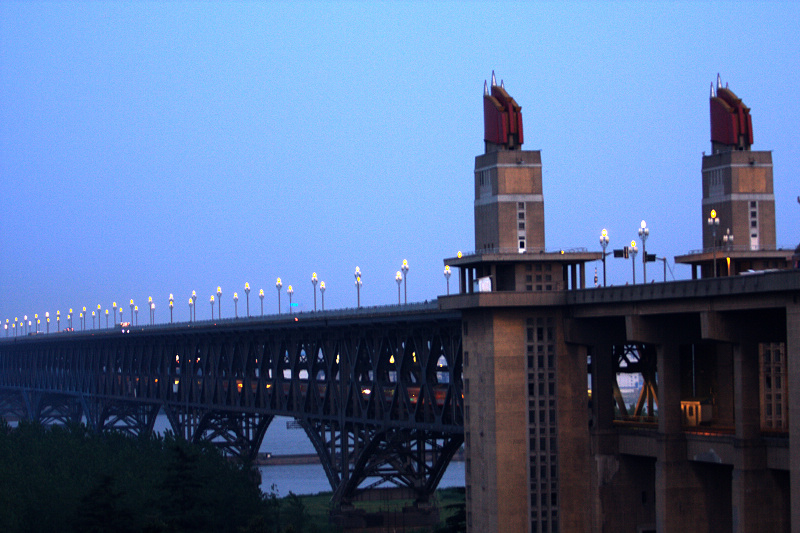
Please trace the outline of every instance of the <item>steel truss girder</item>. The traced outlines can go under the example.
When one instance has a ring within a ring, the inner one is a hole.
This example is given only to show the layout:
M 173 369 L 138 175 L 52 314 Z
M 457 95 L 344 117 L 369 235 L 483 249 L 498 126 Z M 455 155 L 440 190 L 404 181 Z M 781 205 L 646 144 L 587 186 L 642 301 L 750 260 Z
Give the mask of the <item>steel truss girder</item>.
M 657 369 L 657 356 L 654 346 L 646 344 L 628 344 L 626 345 L 614 345 L 613 349 L 615 365 L 615 373 L 641 373 L 643 381 L 643 385 L 633 413 L 629 414 L 621 393 L 616 378 L 613 382 L 613 394 L 618 407 L 623 416 L 642 417 L 645 404 L 647 404 L 649 417 L 653 417 L 654 409 L 658 404 Z
M 274 415 L 300 419 L 322 460 L 323 466 L 339 501 L 349 501 L 374 483 L 407 488 L 418 500 L 425 500 L 436 486 L 448 462 L 463 440 L 463 412 L 461 322 L 458 313 L 426 309 L 419 311 L 335 318 L 301 317 L 300 321 L 246 322 L 204 327 L 143 329 L 126 334 L 44 336 L 13 343 L 0 342 L 0 398 L 0 408 L 16 417 L 26 411 L 29 418 L 53 422 L 80 421 L 84 416 L 88 425 L 98 430 L 115 429 L 135 434 L 151 431 L 156 414 L 163 408 L 175 433 L 189 440 L 209 439 L 227 452 L 246 459 L 254 456 Z
M 390 485 L 404 489 L 418 502 L 427 502 L 435 490 L 449 462 L 463 443 L 463 433 L 444 435 L 438 432 L 422 428 L 412 429 L 400 427 L 394 428 L 349 424 L 343 428 L 329 421 L 304 419 L 300 421 L 321 459 L 323 467 L 333 490 L 332 501 L 337 508 L 356 499 L 359 494 L 374 487 Z

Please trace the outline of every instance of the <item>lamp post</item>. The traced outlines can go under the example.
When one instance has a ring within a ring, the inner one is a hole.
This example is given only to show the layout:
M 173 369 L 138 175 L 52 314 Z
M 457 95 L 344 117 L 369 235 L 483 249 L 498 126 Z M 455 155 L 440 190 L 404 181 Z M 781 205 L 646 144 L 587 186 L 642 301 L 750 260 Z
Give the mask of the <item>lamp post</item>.
M 154 325 L 155 319 L 154 315 L 155 311 L 155 302 L 151 302 L 150 305 L 151 325 Z
M 112 306 L 113 318 L 115 321 L 116 323 L 116 318 L 117 306 L 116 302 L 113 302 Z
M 46 333 L 49 334 L 49 330 L 50 316 L 49 312 L 47 312 L 45 313 L 46 323 Z M 98 318 L 98 323 L 99 321 L 99 316 Z
M 322 311 L 324 311 L 325 310 L 324 305 L 324 295 L 326 287 L 324 281 L 321 281 L 320 284 L 321 301 Z
M 214 304 L 215 298 L 213 294 L 210 297 L 211 316 L 211 320 L 213 321 L 214 319 L 213 311 L 214 307 Z
M 409 270 L 409 266 L 407 260 L 405 259 L 404 258 L 401 268 L 403 274 L 404 284 L 404 303 L 407 304 L 407 274 Z
M 37 312 L 34 316 L 35 326 L 35 331 L 38 335 L 39 330 L 38 329 L 40 322 L 39 317 L 38 319 L 38 314 Z
M 707 224 L 711 229 L 712 233 L 713 267 L 713 277 L 717 277 L 716 256 L 716 231 L 719 224 L 719 219 L 716 210 L 712 209 L 709 217 L 707 220 Z
M 100 318 L 102 314 L 102 308 L 101 304 L 98 304 L 97 307 L 97 328 L 100 329 Z
M 730 228 L 726 228 L 726 233 L 722 239 L 725 246 L 726 250 L 730 250 L 733 246 L 734 239 L 734 235 L 730 232 Z M 726 261 L 727 263 L 727 275 L 729 276 L 731 275 L 730 262 L 730 257 L 727 257 Z
M 360 267 L 356 266 L 354 275 L 355 277 L 355 284 L 357 291 L 357 308 L 360 308 L 360 288 L 362 284 L 361 279 L 361 274 Z
M 606 255 L 607 257 L 606 249 L 609 243 L 608 231 L 604 228 L 601 232 L 600 240 L 600 244 L 603 251 L 602 259 L 603 269 L 603 286 L 606 287 Z
M 72 329 L 73 329 L 73 324 L 72 320 L 73 310 L 72 308 L 69 309 L 68 318 L 69 328 Z
M 289 295 L 290 303 L 289 313 L 291 314 L 292 312 L 292 299 L 294 291 L 292 285 L 289 285 L 287 289 L 287 294 Z
M 5 336 L 8 337 L 8 324 L 9 322 L 7 318 L 6 321 L 4 325 L 5 332 Z
M 398 289 L 398 305 L 402 304 L 401 303 L 400 287 L 402 283 L 403 279 L 403 277 L 400 271 L 397 271 L 396 274 L 395 279 L 397 283 Z
M 109 327 L 109 310 L 107 309 L 105 310 L 106 324 L 106 329 L 110 328 Z
M 193 322 L 193 310 L 194 300 L 190 296 L 188 301 L 189 309 L 189 322 Z
M 170 319 L 170 324 L 174 323 L 173 322 L 173 317 L 174 297 L 172 293 L 169 295 L 169 299 Z
M 238 293 L 236 292 L 234 292 L 233 298 L 235 306 L 235 318 L 238 318 Z
M 150 314 L 150 325 L 153 325 L 154 321 L 154 308 L 153 303 L 152 296 L 148 296 L 148 303 Z
M 135 325 L 139 326 L 138 325 L 138 305 L 134 307 L 135 315 Z
M 193 303 L 192 308 L 193 315 L 192 316 L 192 320 L 196 322 L 196 308 L 197 310 L 196 303 L 197 296 L 195 291 L 193 289 L 191 298 Z
M 311 280 L 313 288 L 314 298 L 314 310 L 316 313 L 317 309 L 316 290 L 316 287 L 318 280 L 316 272 L 314 272 L 313 271 Z
M 245 283 L 246 303 L 246 315 L 248 319 L 250 317 L 249 306 L 249 300 L 250 286 L 248 282 Z
M 645 220 L 642 220 L 638 232 L 642 242 L 643 262 L 643 283 L 647 284 L 646 269 L 647 258 L 646 249 L 646 240 L 649 235 L 649 228 L 647 228 Z
M 120 321 L 120 325 L 123 321 L 123 309 L 121 305 L 119 307 Z
M 83 306 L 81 317 L 82 319 L 82 330 L 85 330 L 87 326 L 86 325 L 86 321 L 88 317 L 87 310 L 85 306 Z
M 92 329 L 95 329 L 95 312 L 93 309 L 92 313 L 93 323 Z M 99 325 L 99 316 L 98 318 L 98 327 Z
M 633 279 L 632 284 L 636 284 L 635 277 L 635 259 L 636 255 L 638 252 L 638 250 L 636 246 L 636 242 L 632 239 L 630 247 L 629 252 L 632 262 Z
M 221 297 L 222 293 L 221 288 L 219 285 L 217 288 L 217 297 L 218 315 L 218 319 L 222 320 L 221 319 L 221 301 L 222 301 Z
M 85 330 L 84 321 L 85 317 L 83 312 L 80 312 L 79 315 L 79 319 L 81 331 L 83 331 Z M 28 323 L 30 326 L 30 321 Z
M 449 265 L 445 265 L 444 270 L 444 276 L 446 280 L 446 293 L 448 296 L 450 291 L 449 286 L 449 280 L 452 273 L 451 271 L 451 267 Z
M 261 302 L 261 315 L 262 317 L 264 313 L 263 309 L 264 293 L 263 289 L 260 289 L 259 293 L 259 297 Z
M 276 285 L 276 287 L 278 295 L 278 313 L 281 314 L 281 304 L 280 300 L 281 298 L 281 292 L 282 283 L 281 278 L 277 278 Z
M 60 310 L 57 310 L 56 314 L 57 328 L 57 332 L 60 332 Z
M 132 323 L 130 324 L 134 324 L 134 301 L 132 298 L 130 301 L 131 317 L 130 321 Z

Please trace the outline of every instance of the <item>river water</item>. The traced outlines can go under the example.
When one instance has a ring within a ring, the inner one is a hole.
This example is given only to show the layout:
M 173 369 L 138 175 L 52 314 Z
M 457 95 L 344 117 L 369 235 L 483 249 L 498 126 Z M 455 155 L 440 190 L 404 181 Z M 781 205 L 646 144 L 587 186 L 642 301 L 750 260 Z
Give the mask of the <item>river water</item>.
M 262 480 L 261 490 L 268 493 L 273 485 L 279 496 L 286 496 L 290 491 L 299 495 L 313 494 L 332 491 L 321 464 L 303 464 L 299 465 L 275 465 L 259 467 Z M 302 429 L 289 429 L 286 424 L 294 419 L 275 416 L 268 429 L 259 452 L 277 455 L 302 454 L 316 454 L 315 450 Z M 438 488 L 461 487 L 465 486 L 465 468 L 463 462 L 452 461 L 446 470 Z M 171 428 L 165 415 L 158 415 L 154 430 L 161 433 Z

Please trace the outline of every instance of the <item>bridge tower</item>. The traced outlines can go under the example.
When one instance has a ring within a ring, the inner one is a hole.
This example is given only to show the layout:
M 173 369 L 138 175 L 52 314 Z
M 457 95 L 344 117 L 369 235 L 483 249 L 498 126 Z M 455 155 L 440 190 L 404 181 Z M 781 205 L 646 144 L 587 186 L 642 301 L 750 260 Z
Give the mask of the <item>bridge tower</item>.
M 491 88 L 485 83 L 483 100 L 485 153 L 475 158 L 475 202 L 474 207 L 475 229 L 475 249 L 482 251 L 543 251 L 545 246 L 544 237 L 544 205 L 542 193 L 542 171 L 540 151 L 524 151 L 520 149 L 524 141 L 521 108 L 506 91 L 503 84 L 497 85 L 494 73 L 492 73 Z
M 492 74 L 492 83 L 484 86 L 485 153 L 475 158 L 475 253 L 445 259 L 445 264 L 459 268 L 459 294 L 438 299 L 442 308 L 462 310 L 466 495 L 468 532 L 580 531 L 587 522 L 587 486 L 583 473 L 589 470 L 588 455 L 575 452 L 583 446 L 589 448 L 586 421 L 586 364 L 564 341 L 562 310 L 556 305 L 569 292 L 585 287 L 585 262 L 600 259 L 602 253 L 545 251 L 541 152 L 521 150 L 523 135 L 521 108 Z
M 735 275 L 746 270 L 784 269 L 790 266 L 791 251 L 777 250 L 776 245 L 775 211 L 772 155 L 770 151 L 755 151 L 750 148 L 754 142 L 751 111 L 735 93 L 722 83 L 719 74 L 715 84 L 711 84 L 710 97 L 711 153 L 702 155 L 702 211 L 701 215 L 703 251 L 675 258 L 676 262 L 692 265 L 693 278 L 708 277 Z

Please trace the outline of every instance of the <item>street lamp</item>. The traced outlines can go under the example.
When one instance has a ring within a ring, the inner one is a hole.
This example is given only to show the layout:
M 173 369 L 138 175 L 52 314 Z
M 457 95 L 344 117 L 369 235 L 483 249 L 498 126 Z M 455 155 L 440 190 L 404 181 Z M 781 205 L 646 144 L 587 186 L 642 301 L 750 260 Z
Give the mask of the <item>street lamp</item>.
M 260 289 L 259 293 L 259 297 L 261 301 L 261 315 L 262 317 L 264 313 L 263 310 L 264 292 L 263 289 Z
M 403 277 L 400 271 L 397 271 L 396 274 L 395 279 L 397 283 L 398 289 L 398 305 L 402 304 L 401 303 L 400 287 L 402 283 L 403 279 Z
M 134 324 L 134 300 L 132 299 L 130 300 L 131 318 L 131 324 Z
M 452 273 L 451 271 L 451 267 L 449 265 L 445 265 L 444 270 L 444 275 L 446 280 L 446 284 L 447 290 L 446 294 L 449 295 L 450 290 L 449 289 L 449 280 Z
M 118 309 L 119 309 L 120 317 L 120 325 L 123 321 L 123 309 L 121 305 L 120 305 Z
M 109 310 L 107 309 L 105 310 L 106 324 L 106 329 L 110 328 L 109 327 Z
M 155 304 L 154 302 L 150 302 L 150 309 L 151 321 L 151 325 L 154 325 L 155 318 L 154 316 Z
M 409 266 L 407 261 L 408 260 L 404 259 L 402 264 L 401 269 L 403 273 L 404 283 L 404 303 L 407 304 L 407 274 L 409 270 Z
M 629 254 L 631 258 L 632 262 L 633 280 L 633 282 L 634 286 L 636 282 L 635 279 L 635 257 L 638 251 L 637 247 L 636 246 L 636 242 L 632 239 L 631 244 L 629 250 Z
M 293 289 L 292 285 L 289 285 L 287 290 L 287 294 L 289 295 L 290 302 L 290 306 L 289 311 L 291 315 L 292 309 L 292 298 L 294 290 Z
M 85 330 L 84 323 L 84 313 L 82 312 L 79 313 L 79 318 L 81 331 L 83 331 Z M 30 321 L 28 321 L 29 326 L 30 325 Z
M 56 315 L 57 327 L 57 331 L 60 332 L 60 310 L 57 310 Z
M 235 306 L 235 318 L 238 318 L 238 293 L 236 292 L 234 292 L 233 298 Z
M 172 293 L 171 293 L 169 297 L 170 320 L 171 325 L 173 322 L 173 317 L 174 297 Z
M 707 225 L 711 228 L 712 234 L 713 263 L 713 277 L 717 277 L 716 258 L 716 231 L 719 224 L 719 219 L 716 210 L 712 209 L 710 213 L 710 216 L 707 220 Z
M 113 302 L 112 306 L 112 310 L 113 318 L 115 321 L 116 323 L 116 318 L 117 306 L 116 302 Z
M 83 307 L 81 316 L 82 318 L 82 330 L 86 330 L 86 320 L 88 316 L 86 307 L 84 305 Z
M 196 322 L 196 301 L 197 297 L 196 292 L 193 289 L 191 299 L 192 299 L 193 305 L 192 304 L 193 311 L 192 320 Z
M 213 311 L 214 307 L 214 303 L 215 299 L 213 293 L 210 297 L 211 316 L 211 320 L 213 321 L 214 319 Z
M 189 322 L 193 322 L 193 311 L 194 301 L 192 297 L 189 297 L 188 303 L 189 307 Z
M 282 283 L 281 278 L 277 278 L 276 284 L 276 288 L 278 293 L 278 311 L 280 315 L 281 313 L 281 301 L 280 303 L 281 296 L 281 292 Z
M 730 232 L 730 228 L 726 228 L 726 233 L 723 237 L 723 242 L 725 246 L 726 250 L 730 250 L 733 246 L 734 239 L 734 235 Z M 730 257 L 727 257 L 726 261 L 727 263 L 727 275 L 729 276 L 731 275 L 730 266 Z
M 154 321 L 154 308 L 153 303 L 152 296 L 148 296 L 148 302 L 150 309 L 150 325 L 153 325 Z
M 139 326 L 138 325 L 138 305 L 134 307 L 135 315 L 135 325 Z
M 604 228 L 601 232 L 600 240 L 600 244 L 603 251 L 602 259 L 603 267 L 603 286 L 606 287 L 606 255 L 607 257 L 606 249 L 609 243 L 608 231 Z
M 362 284 L 361 278 L 361 274 L 360 267 L 356 266 L 354 275 L 355 277 L 355 284 L 357 291 L 357 308 L 360 308 L 360 288 Z
M 47 312 L 45 313 L 46 321 L 46 331 L 49 335 L 49 330 L 50 316 L 49 312 Z M 99 323 L 99 319 L 98 317 L 98 321 Z
M 326 287 L 324 281 L 321 281 L 320 284 L 321 301 L 322 311 L 324 311 L 324 295 Z
M 643 283 L 647 284 L 646 269 L 647 258 L 646 249 L 646 240 L 649 235 L 649 228 L 646 227 L 646 222 L 642 219 L 638 233 L 642 241 L 643 263 Z
M 69 328 L 72 329 L 73 329 L 73 322 L 72 320 L 73 310 L 71 307 L 69 310 L 68 316 Z
M 222 293 L 221 288 L 222 287 L 218 286 L 217 291 L 217 297 L 218 315 L 218 319 L 222 320 L 221 319 L 221 297 Z
M 39 317 L 38 319 L 38 314 L 37 312 L 34 316 L 35 324 L 35 331 L 38 335 L 38 329 L 40 322 Z
M 246 303 L 246 307 L 247 315 L 248 319 L 250 317 L 249 308 L 249 299 L 250 287 L 249 283 L 245 283 Z
M 92 314 L 93 321 L 93 325 L 92 329 L 95 329 L 95 312 L 93 309 Z M 99 316 L 98 318 L 98 327 L 99 325 Z
M 314 298 L 314 309 L 315 313 L 317 311 L 316 294 L 316 287 L 318 280 L 316 272 L 314 272 L 313 271 L 311 280 L 313 288 Z

